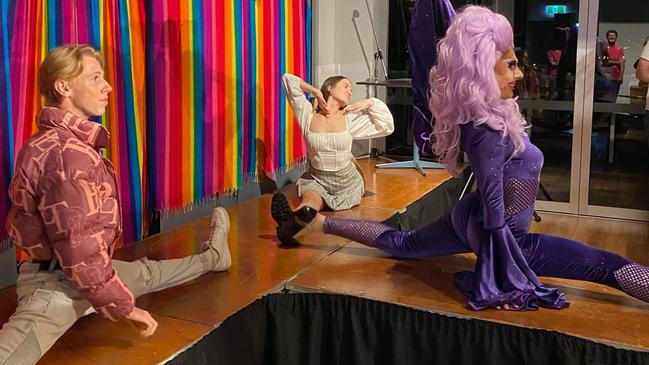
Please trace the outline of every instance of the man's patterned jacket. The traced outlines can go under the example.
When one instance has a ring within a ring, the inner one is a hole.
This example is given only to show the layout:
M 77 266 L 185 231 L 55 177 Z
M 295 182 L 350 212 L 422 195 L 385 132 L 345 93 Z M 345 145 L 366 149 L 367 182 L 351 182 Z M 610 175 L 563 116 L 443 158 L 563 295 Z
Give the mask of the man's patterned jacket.
M 14 176 L 9 188 L 9 195 L 13 204 L 6 223 L 9 234 L 16 244 L 38 260 L 49 260 L 56 257 L 67 279 L 66 284 L 76 288 L 82 295 L 99 313 L 113 321 L 129 314 L 134 308 L 134 296 L 122 282 L 111 265 L 111 258 L 115 243 L 121 232 L 121 212 L 114 171 L 111 163 L 98 152 L 107 145 L 109 137 L 107 130 L 99 124 L 76 116 L 64 110 L 52 107 L 45 107 L 40 111 L 37 120 L 39 130 L 22 148 L 17 158 Z

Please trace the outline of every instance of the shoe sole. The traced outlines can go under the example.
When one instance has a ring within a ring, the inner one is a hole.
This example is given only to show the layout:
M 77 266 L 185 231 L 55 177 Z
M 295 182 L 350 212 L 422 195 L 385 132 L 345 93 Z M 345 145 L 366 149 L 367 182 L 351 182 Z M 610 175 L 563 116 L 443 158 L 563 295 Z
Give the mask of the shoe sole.
M 271 203 L 271 215 L 278 225 L 284 222 L 289 220 L 293 213 L 287 198 L 284 193 L 275 193 L 272 198 Z

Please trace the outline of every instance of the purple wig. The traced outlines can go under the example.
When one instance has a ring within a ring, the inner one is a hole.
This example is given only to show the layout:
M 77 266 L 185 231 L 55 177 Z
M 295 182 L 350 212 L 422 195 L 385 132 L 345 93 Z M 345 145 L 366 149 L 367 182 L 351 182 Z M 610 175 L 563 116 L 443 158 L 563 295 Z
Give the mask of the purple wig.
M 435 119 L 435 124 L 432 132 L 435 142 L 434 151 L 449 171 L 455 175 L 457 168 L 457 159 L 460 152 L 460 125 L 470 123 L 476 126 L 485 123 L 492 129 L 500 131 L 511 138 L 515 146 L 514 154 L 524 149 L 522 138 L 526 124 L 514 99 L 501 100 L 500 90 L 494 75 L 494 67 L 497 61 L 508 49 L 513 48 L 513 33 L 509 22 L 505 17 L 481 6 L 468 6 L 452 20 L 445 37 L 439 41 L 437 48 L 438 57 L 437 63 L 431 70 L 429 75 L 430 89 L 429 107 Z

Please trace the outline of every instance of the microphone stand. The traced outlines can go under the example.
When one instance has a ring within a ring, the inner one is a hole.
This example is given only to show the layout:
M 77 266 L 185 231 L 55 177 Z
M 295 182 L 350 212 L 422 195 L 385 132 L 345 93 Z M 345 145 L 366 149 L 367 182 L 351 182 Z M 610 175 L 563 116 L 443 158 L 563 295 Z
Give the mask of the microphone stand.
M 393 161 L 389 163 L 376 164 L 376 168 L 415 168 L 422 176 L 426 176 L 424 169 L 444 169 L 443 165 L 439 163 L 428 161 L 420 160 L 419 151 L 418 147 L 415 141 L 413 141 L 413 158 L 409 161 Z M 386 81 L 388 77 L 381 48 L 380 47 L 369 8 L 368 0 L 364 0 L 368 9 L 368 13 L 370 14 L 370 23 L 371 23 L 377 48 L 377 52 L 375 54 L 375 62 L 374 69 L 375 83 L 377 80 L 376 60 L 380 60 L 382 64 Z M 414 107 L 415 114 L 416 112 L 422 113 L 418 108 Z M 374 86 L 374 92 L 376 96 L 376 86 Z M 370 145 L 373 143 L 370 139 Z M 370 151 L 370 156 L 373 154 Z M 371 149 L 373 152 L 375 149 Z
M 380 60 L 383 70 L 384 80 L 388 79 L 387 69 L 385 63 L 382 50 L 379 43 L 373 20 L 368 1 L 365 0 L 366 7 L 368 11 L 369 20 L 373 33 L 374 40 L 377 48 L 377 50 L 374 54 L 373 77 L 373 82 L 378 82 L 378 75 L 377 64 Z M 356 159 L 363 159 L 368 158 L 377 159 L 377 158 L 392 162 L 395 160 L 380 156 L 378 149 L 374 145 L 374 139 L 370 138 L 368 141 L 370 152 L 366 154 L 356 157 Z M 377 97 L 377 87 L 375 84 L 373 87 L 373 97 Z
M 373 32 L 373 34 L 377 50 L 374 55 L 375 62 L 374 67 L 374 75 L 375 81 L 378 81 L 376 66 L 376 61 L 380 60 L 381 62 L 384 73 L 384 79 L 386 80 L 388 79 L 388 75 L 384 59 L 382 50 L 380 46 L 375 28 L 373 20 L 368 1 L 364 0 L 366 5 L 370 22 Z

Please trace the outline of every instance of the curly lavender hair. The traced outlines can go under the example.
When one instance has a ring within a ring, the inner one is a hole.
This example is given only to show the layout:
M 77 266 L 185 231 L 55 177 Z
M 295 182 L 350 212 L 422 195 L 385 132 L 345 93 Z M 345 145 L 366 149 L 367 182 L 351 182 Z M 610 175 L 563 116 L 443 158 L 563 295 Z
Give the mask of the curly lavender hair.
M 460 151 L 460 126 L 471 122 L 475 126 L 485 124 L 492 129 L 500 131 L 511 138 L 515 146 L 515 153 L 522 151 L 524 147 L 522 138 L 526 124 L 514 99 L 500 99 L 500 90 L 494 75 L 494 67 L 497 61 L 508 49 L 513 48 L 513 32 L 508 20 L 503 16 L 481 6 L 468 6 L 452 20 L 445 37 L 439 41 L 437 50 L 438 58 L 437 63 L 429 73 L 430 91 L 429 107 L 435 119 L 432 135 L 435 141 L 434 151 L 449 171 L 454 174 L 457 172 L 457 158 Z

